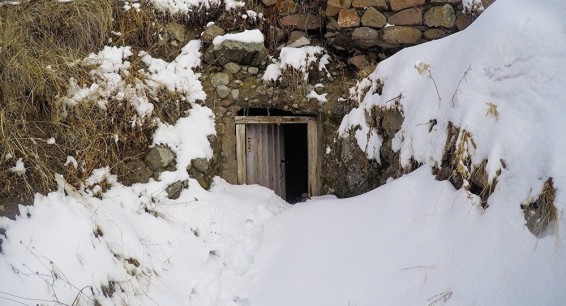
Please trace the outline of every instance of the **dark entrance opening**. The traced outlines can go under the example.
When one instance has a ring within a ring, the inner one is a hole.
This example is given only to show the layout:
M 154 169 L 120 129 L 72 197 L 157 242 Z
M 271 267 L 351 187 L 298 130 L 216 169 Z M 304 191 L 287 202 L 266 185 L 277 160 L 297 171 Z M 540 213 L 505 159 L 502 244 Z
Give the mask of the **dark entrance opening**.
M 277 109 L 245 108 L 239 111 L 235 119 L 236 147 L 238 184 L 256 184 L 270 188 L 278 195 L 292 204 L 303 201 L 310 196 L 320 195 L 320 164 L 318 131 L 319 127 L 316 117 L 304 114 L 300 115 Z
M 286 198 L 288 202 L 292 204 L 303 201 L 308 197 L 308 151 L 307 128 L 307 124 L 283 124 L 284 135 L 285 165 L 286 179 L 285 177 L 286 191 Z

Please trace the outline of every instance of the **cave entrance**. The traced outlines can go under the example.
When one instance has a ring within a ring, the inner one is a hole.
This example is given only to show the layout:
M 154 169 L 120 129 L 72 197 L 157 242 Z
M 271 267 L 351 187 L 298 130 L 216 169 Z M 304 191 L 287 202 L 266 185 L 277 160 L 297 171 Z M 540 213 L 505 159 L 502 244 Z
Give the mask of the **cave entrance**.
M 307 197 L 320 194 L 320 164 L 318 132 L 319 126 L 315 117 L 309 116 L 236 116 L 235 120 L 236 126 L 236 151 L 238 167 L 238 184 L 258 184 L 272 189 L 277 194 L 290 203 L 300 202 Z

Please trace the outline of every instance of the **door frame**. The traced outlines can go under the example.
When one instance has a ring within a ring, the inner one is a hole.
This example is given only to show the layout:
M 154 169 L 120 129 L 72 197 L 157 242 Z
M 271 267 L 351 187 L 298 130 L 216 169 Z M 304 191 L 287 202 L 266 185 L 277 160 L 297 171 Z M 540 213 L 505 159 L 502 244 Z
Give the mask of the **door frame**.
M 246 184 L 246 171 L 247 167 L 246 154 L 246 125 L 251 124 L 307 124 L 308 170 L 308 192 L 310 196 L 320 196 L 320 190 L 321 164 L 320 147 L 321 143 L 319 137 L 321 135 L 320 126 L 316 117 L 300 116 L 235 116 L 236 134 L 236 153 L 238 169 L 238 184 Z

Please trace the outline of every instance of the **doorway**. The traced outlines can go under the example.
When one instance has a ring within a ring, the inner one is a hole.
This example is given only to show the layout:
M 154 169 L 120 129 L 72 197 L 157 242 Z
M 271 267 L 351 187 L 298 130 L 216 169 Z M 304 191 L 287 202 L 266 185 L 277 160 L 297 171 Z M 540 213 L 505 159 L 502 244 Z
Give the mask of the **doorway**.
M 258 184 L 271 189 L 281 197 L 291 203 L 299 202 L 310 196 L 319 195 L 320 185 L 319 179 L 320 175 L 320 164 L 318 134 L 318 125 L 315 117 L 297 116 L 236 116 L 236 151 L 238 167 L 238 184 Z

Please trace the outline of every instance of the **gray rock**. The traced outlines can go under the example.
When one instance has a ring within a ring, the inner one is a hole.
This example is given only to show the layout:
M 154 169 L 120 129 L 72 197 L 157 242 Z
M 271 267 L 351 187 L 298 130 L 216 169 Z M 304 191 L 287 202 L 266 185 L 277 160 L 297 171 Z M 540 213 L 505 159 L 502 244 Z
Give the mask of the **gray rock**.
M 186 35 L 186 29 L 184 25 L 179 23 L 173 22 L 172 23 L 168 23 L 167 26 L 166 26 L 170 33 L 172 38 L 181 43 L 184 44 Z
M 292 43 L 288 45 L 288 47 L 297 48 L 299 48 L 305 46 L 310 45 L 310 39 L 306 37 L 301 37 Z
M 232 99 L 237 100 L 239 97 L 240 92 L 239 89 L 233 89 L 231 92 Z
M 144 160 L 148 167 L 152 170 L 157 172 L 162 171 L 168 166 L 172 164 L 175 159 L 175 153 L 168 148 L 163 146 L 156 146 L 151 149 L 146 156 Z
M 228 72 L 234 74 L 239 72 L 241 68 L 238 64 L 231 62 L 224 64 L 224 69 Z
M 225 98 L 230 94 L 231 90 L 230 88 L 225 85 L 218 85 L 216 88 L 216 92 L 219 98 L 223 99 Z
M 168 186 L 166 189 L 167 194 L 169 199 L 178 199 L 180 196 L 182 190 L 188 186 L 188 182 L 186 181 L 176 181 Z
M 135 160 L 128 161 L 125 165 L 127 169 L 126 173 L 122 176 L 121 180 L 127 184 L 142 183 L 147 183 L 153 174 L 152 170 L 140 159 L 133 159 Z
M 357 47 L 364 48 L 370 48 L 378 45 L 379 33 L 377 30 L 367 27 L 360 27 L 355 29 L 352 33 L 352 38 Z
M 192 160 L 191 164 L 193 168 L 202 173 L 206 173 L 208 171 L 210 164 L 209 165 L 209 160 L 205 158 L 197 158 Z
M 242 42 L 228 40 L 219 45 L 213 45 L 208 48 L 204 55 L 204 61 L 209 64 L 214 65 L 224 65 L 230 62 L 236 63 L 242 65 L 249 65 L 258 67 L 262 65 L 262 62 L 267 62 L 267 51 L 263 43 L 244 43 Z
M 218 36 L 220 35 L 224 35 L 225 33 L 224 29 L 216 25 L 212 25 L 208 27 L 207 27 L 203 33 L 201 38 L 204 42 L 208 43 L 212 43 L 213 39 Z
M 256 67 L 249 67 L 247 70 L 248 73 L 254 75 L 258 73 L 259 71 L 260 70 Z
M 213 75 L 212 75 L 210 79 L 211 85 L 216 88 L 217 87 L 220 85 L 228 85 L 230 81 L 228 75 L 224 73 L 217 73 Z

